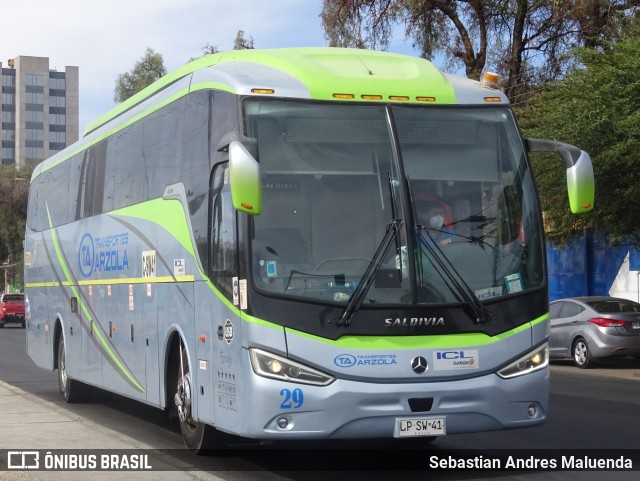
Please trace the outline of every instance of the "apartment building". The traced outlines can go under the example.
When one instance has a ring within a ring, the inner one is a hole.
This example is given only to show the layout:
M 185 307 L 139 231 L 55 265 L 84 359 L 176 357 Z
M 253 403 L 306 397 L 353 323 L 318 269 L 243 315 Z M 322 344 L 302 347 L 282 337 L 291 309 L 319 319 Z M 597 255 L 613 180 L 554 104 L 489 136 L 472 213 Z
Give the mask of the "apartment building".
M 14 165 L 19 168 L 25 165 L 35 165 L 79 139 L 79 76 L 78 67 L 66 66 L 64 71 L 59 71 L 50 67 L 49 58 L 43 57 L 19 56 L 9 60 L 6 64 L 0 63 L 2 93 L 1 108 L 1 122 L 2 142 L 1 161 L 3 165 Z

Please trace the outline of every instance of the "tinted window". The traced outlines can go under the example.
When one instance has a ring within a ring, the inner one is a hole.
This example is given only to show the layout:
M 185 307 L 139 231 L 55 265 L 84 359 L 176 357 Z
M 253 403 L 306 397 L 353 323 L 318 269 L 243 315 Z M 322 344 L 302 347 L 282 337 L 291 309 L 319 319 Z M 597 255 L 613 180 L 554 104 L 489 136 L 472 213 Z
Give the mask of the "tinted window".
M 556 318 L 560 317 L 560 314 L 564 303 L 560 302 L 550 304 L 550 317 L 552 318 Z
M 202 90 L 175 101 L 88 148 L 81 153 L 40 174 L 33 182 L 30 188 L 28 222 L 30 229 L 39 230 L 49 229 L 48 204 L 54 226 L 85 218 L 162 196 L 166 186 L 178 182 L 184 184 L 196 242 L 201 255 L 207 255 L 208 204 L 206 200 L 209 188 L 210 156 L 211 146 L 217 143 L 222 135 L 237 127 L 238 121 L 234 95 L 222 93 L 216 112 L 216 122 L 210 126 L 211 91 Z
M 587 304 L 598 312 L 604 314 L 608 314 L 626 312 L 640 312 L 640 304 L 629 300 L 619 299 L 592 301 Z
M 23 301 L 25 297 L 21 294 L 11 294 L 9 295 L 4 295 L 2 298 L 2 302 L 17 301 Z
M 152 114 L 144 119 L 143 144 L 143 157 L 148 169 L 148 179 L 149 198 L 157 198 L 162 196 L 166 186 L 182 180 L 179 147 L 183 140 L 183 128 L 185 113 L 185 99 L 180 99 Z
M 212 189 L 212 212 L 211 227 L 212 231 L 211 242 L 211 279 L 218 289 L 230 299 L 233 299 L 234 277 L 237 282 L 238 271 L 237 258 L 236 227 L 236 211 L 232 205 L 230 186 L 228 180 L 228 164 L 222 164 L 215 170 Z
M 577 315 L 584 311 L 584 308 L 580 305 L 569 302 L 567 302 L 564 306 L 562 313 L 562 317 L 572 317 Z

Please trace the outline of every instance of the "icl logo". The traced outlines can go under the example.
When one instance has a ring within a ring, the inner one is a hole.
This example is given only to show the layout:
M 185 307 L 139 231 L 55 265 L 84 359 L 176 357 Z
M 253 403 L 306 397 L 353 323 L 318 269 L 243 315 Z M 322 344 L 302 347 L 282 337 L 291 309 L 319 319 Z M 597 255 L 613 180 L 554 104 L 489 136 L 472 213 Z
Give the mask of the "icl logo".
M 464 351 L 447 351 L 443 352 L 436 352 L 436 359 L 441 360 L 465 359 L 473 359 L 473 355 L 466 356 Z

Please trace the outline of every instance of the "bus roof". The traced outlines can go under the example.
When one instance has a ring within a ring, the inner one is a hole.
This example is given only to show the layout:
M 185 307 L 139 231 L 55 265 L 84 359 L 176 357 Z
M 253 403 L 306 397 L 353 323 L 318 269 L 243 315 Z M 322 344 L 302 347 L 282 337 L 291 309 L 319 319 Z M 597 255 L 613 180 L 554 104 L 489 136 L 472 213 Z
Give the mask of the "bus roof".
M 430 61 L 416 57 L 377 51 L 337 48 L 287 48 L 259 50 L 235 50 L 209 55 L 196 59 L 168 74 L 89 124 L 84 132 L 85 136 L 111 121 L 175 82 L 199 70 L 210 68 L 224 70 L 232 63 L 242 63 L 243 80 L 254 83 L 252 87 L 258 89 L 273 88 L 275 95 L 280 95 L 277 87 L 292 81 L 301 87 L 297 92 L 299 97 L 334 101 L 339 100 L 450 104 L 461 103 L 479 103 L 488 95 L 506 104 L 506 97 L 500 92 L 491 89 L 491 94 L 478 82 L 442 74 Z M 275 75 L 264 76 L 265 67 L 277 71 Z M 279 85 L 271 85 L 263 83 L 277 78 Z M 296 96 L 288 90 L 288 96 Z M 233 86 L 229 85 L 228 89 L 233 91 Z

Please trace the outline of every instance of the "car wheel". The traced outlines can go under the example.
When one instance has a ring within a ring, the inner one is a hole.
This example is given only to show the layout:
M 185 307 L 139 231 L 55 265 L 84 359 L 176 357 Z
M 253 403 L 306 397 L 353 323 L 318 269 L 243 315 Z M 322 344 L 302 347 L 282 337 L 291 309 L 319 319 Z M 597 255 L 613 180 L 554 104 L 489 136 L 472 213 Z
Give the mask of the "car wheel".
M 576 365 L 580 368 L 584 369 L 589 367 L 592 363 L 592 359 L 590 351 L 587 343 L 584 338 L 578 338 L 574 343 L 572 351 L 573 358 Z

